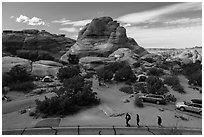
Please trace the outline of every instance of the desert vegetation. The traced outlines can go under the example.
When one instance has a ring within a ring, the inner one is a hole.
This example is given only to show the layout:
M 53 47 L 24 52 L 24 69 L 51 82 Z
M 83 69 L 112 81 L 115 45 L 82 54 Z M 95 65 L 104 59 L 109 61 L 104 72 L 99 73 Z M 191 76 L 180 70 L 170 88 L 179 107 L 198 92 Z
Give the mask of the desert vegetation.
M 82 109 L 95 105 L 99 104 L 100 100 L 97 98 L 96 93 L 92 91 L 92 84 L 89 84 L 91 83 L 85 81 L 85 79 L 81 76 L 80 76 L 78 72 L 79 72 L 77 68 L 69 66 L 65 68 L 61 68 L 57 77 L 63 81 L 63 85 L 60 89 L 56 89 L 52 92 L 56 92 L 56 96 L 49 98 L 44 99 L 46 100 L 36 100 L 36 112 L 39 113 L 39 112 L 47 116 L 51 116 L 68 115 L 73 114 L 77 112 Z
M 8 72 L 4 74 L 3 73 L 2 79 L 3 83 L 2 81 L 2 87 L 5 87 L 6 86 L 10 88 L 10 90 L 14 90 L 19 91 L 27 92 L 33 89 L 36 86 L 33 84 L 33 80 L 34 80 L 30 73 L 26 70 L 26 68 L 20 65 L 17 65 L 15 66 Z
M 179 92 L 180 93 L 185 93 L 184 89 L 180 84 L 178 77 L 175 75 L 171 76 L 168 76 L 164 78 L 164 83 L 172 87 L 173 90 L 174 88 L 174 90 Z

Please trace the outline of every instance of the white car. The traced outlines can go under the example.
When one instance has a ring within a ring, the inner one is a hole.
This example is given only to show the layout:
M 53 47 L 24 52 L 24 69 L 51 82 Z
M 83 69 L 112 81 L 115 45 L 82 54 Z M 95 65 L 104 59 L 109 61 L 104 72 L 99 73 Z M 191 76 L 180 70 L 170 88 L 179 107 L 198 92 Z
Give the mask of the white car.
M 190 103 L 183 101 L 185 102 L 180 102 L 176 103 L 176 108 L 181 110 L 182 111 L 189 111 L 199 113 L 201 116 L 202 114 L 202 106 L 203 105 L 194 103 Z

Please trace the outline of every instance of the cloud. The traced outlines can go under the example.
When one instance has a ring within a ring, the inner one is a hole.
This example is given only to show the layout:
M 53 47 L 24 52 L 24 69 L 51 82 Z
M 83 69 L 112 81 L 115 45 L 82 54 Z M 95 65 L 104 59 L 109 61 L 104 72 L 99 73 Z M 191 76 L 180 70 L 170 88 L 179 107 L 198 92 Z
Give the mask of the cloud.
M 49 26 L 49 24 L 48 23 L 44 23 L 46 22 L 41 19 L 42 18 L 34 17 L 30 18 L 26 16 L 22 15 L 18 16 L 20 17 L 16 17 L 16 21 L 16 22 L 23 23 L 27 23 L 27 25 L 37 26 L 40 25 L 44 25 Z M 15 18 L 15 17 L 11 17 L 14 18 Z
M 70 27 L 72 28 L 62 28 L 58 29 L 61 31 L 72 32 L 78 32 L 78 29 L 74 27 Z
M 200 18 L 191 18 L 193 19 L 189 18 L 179 18 L 181 19 L 172 20 L 165 22 L 165 23 L 169 25 L 182 24 L 202 24 L 202 19 Z
M 61 24 L 70 22 L 70 20 L 65 19 L 67 18 L 63 18 L 59 20 L 55 20 L 51 22 L 54 23 L 60 23 Z
M 128 23 L 126 24 L 124 24 L 123 27 L 126 27 L 124 28 L 129 27 L 132 25 Z
M 135 24 L 145 22 L 157 22 L 159 19 L 159 17 L 170 14 L 175 13 L 183 12 L 187 11 L 191 11 L 202 10 L 202 3 L 200 2 L 196 2 L 194 3 L 181 3 L 168 6 L 167 6 L 157 9 L 141 12 L 131 13 L 117 18 L 116 20 L 117 20 L 124 23 L 128 23 Z
M 127 30 L 127 35 L 130 37 L 134 38 L 139 44 L 141 46 L 145 48 L 153 48 L 151 47 L 160 48 L 169 48 L 167 47 L 175 48 L 179 48 L 192 47 L 196 45 L 202 45 L 202 26 L 193 26 L 182 28 L 153 28 L 145 29 L 138 27 L 132 26 L 134 27 L 129 27 L 125 30 Z
M 14 16 L 10 16 L 10 19 L 16 18 Z
M 82 26 L 84 26 L 92 21 L 93 20 L 88 19 L 86 20 L 72 21 L 64 23 L 61 24 L 64 25 L 72 25 L 76 27 L 77 25 L 77 27 Z

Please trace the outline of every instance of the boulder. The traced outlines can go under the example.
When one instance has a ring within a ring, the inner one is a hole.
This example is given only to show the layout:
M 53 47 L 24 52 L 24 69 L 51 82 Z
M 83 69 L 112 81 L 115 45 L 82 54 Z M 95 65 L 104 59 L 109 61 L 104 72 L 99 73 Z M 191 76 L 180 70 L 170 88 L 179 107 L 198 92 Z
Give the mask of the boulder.
M 106 56 L 106 57 L 112 53 L 120 48 L 128 48 L 132 50 L 132 51 L 140 56 L 142 56 L 149 53 L 145 50 L 145 49 L 139 46 L 134 39 L 130 38 L 127 37 L 126 30 L 125 28 L 120 26 L 120 25 L 121 24 L 116 21 L 112 21 L 114 20 L 110 17 L 100 17 L 92 20 L 91 22 L 84 26 L 84 28 L 79 32 L 78 37 L 76 42 L 61 58 L 62 62 L 67 62 L 67 55 L 72 54 L 78 55 L 79 57 L 92 56 Z

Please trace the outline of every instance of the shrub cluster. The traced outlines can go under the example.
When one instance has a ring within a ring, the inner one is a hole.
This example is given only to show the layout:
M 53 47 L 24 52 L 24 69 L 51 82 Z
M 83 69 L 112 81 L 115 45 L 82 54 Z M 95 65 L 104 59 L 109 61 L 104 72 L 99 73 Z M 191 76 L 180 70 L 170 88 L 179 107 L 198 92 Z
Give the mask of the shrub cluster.
M 27 72 L 26 68 L 20 65 L 17 65 L 13 67 L 10 71 L 5 74 L 3 74 L 2 79 L 3 82 L 2 83 L 3 88 L 4 86 L 8 86 L 11 90 L 15 90 L 20 91 L 27 92 L 35 88 L 35 84 L 34 86 L 33 81 L 34 80 L 30 73 Z
M 172 89 L 179 92 L 180 93 L 185 93 L 184 89 L 180 84 L 179 80 L 177 76 L 173 75 L 174 76 L 168 76 L 164 78 L 164 84 L 166 84 L 172 87 Z
M 119 82 L 126 81 L 131 81 L 131 82 L 135 80 L 136 78 L 130 66 L 128 65 L 124 62 L 116 62 L 109 64 L 98 70 L 97 71 L 97 75 L 99 79 L 99 80 L 103 80 L 107 82 L 109 82 L 113 77 L 114 75 L 114 80 Z
M 119 90 L 125 93 L 132 94 L 134 93 L 133 90 L 134 89 L 130 86 L 124 86 L 126 87 L 121 87 Z
M 152 67 L 154 68 L 150 68 L 147 73 L 147 75 L 160 76 L 164 74 L 163 70 L 160 68 Z
M 73 66 L 69 66 L 65 68 L 61 68 L 60 74 L 57 76 L 61 76 L 60 77 L 63 82 L 63 86 L 59 90 L 55 89 L 56 96 L 50 98 L 46 98 L 44 101 L 36 100 L 37 108 L 36 106 L 36 111 L 44 114 L 48 116 L 61 115 L 68 115 L 73 114 L 86 107 L 99 104 L 100 100 L 97 98 L 96 93 L 92 91 L 92 83 L 85 81 L 83 77 L 79 75 L 79 73 L 78 69 Z
M 182 66 L 183 72 L 183 74 L 188 78 L 190 85 L 191 83 L 197 86 L 201 86 L 202 88 L 202 65 L 200 61 L 196 61 L 195 63 L 184 65 Z
M 137 107 L 144 107 L 143 103 L 139 97 L 139 95 L 135 95 L 134 105 Z
M 165 87 L 163 82 L 161 82 L 163 81 L 158 78 L 160 77 L 154 76 L 149 76 L 147 79 L 147 86 L 148 92 L 152 94 L 163 95 L 168 92 L 169 92 L 167 88 Z
M 64 67 L 60 68 L 57 74 L 58 79 L 62 82 L 64 79 L 68 79 L 76 75 L 79 75 L 80 71 L 79 66 L 77 65 L 71 65 Z

